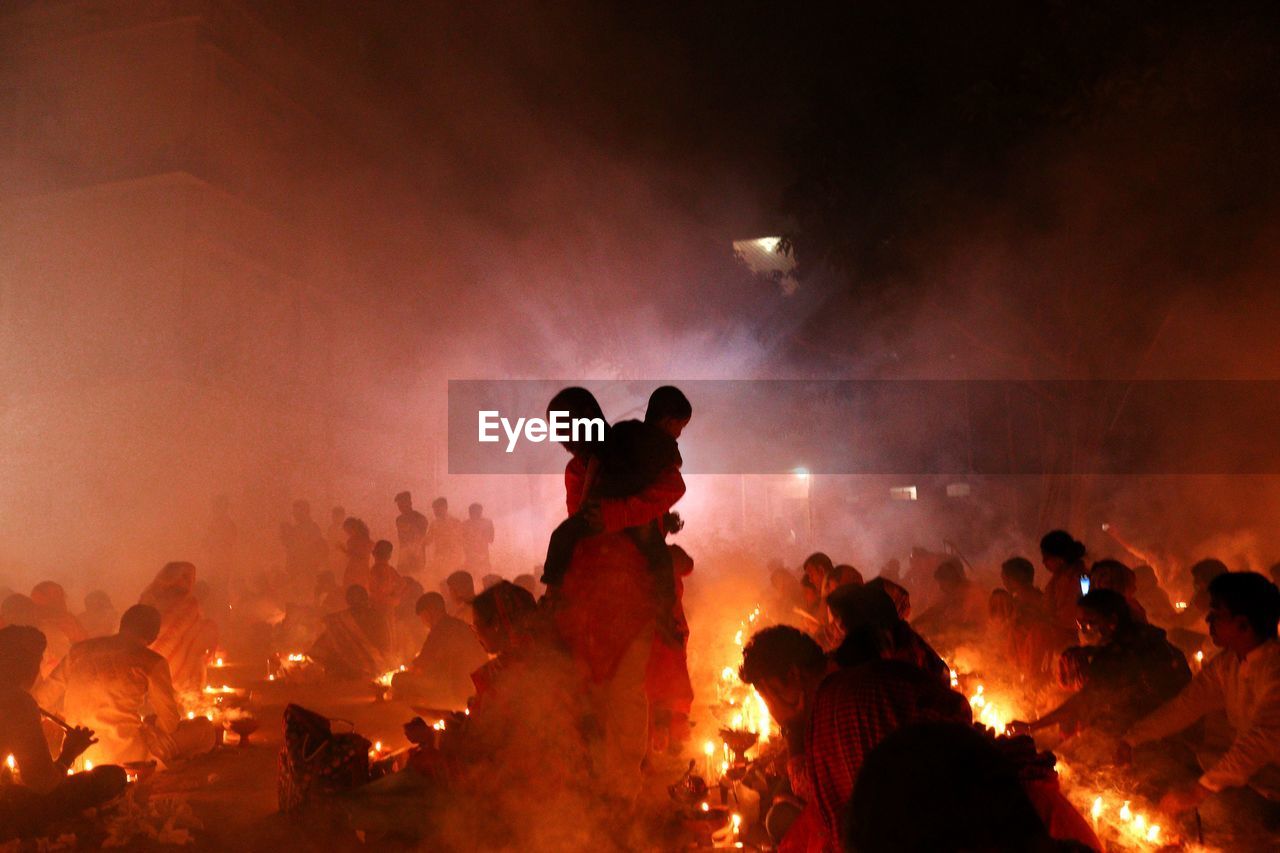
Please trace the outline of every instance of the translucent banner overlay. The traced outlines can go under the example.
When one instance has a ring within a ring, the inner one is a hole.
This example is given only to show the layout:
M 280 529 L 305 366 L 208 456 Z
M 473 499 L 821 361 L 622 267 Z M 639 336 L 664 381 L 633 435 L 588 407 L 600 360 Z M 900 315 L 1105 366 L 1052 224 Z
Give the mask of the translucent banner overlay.
M 686 474 L 775 474 L 802 471 L 820 475 L 882 474 L 999 475 L 1082 474 L 1117 475 L 1280 474 L 1280 380 L 1031 381 L 873 380 L 655 380 L 637 381 L 543 380 L 453 380 L 448 384 L 448 471 L 457 474 L 561 474 L 568 457 L 562 446 L 538 437 L 549 399 L 564 386 L 579 385 L 595 393 L 609 422 L 643 418 L 649 393 L 660 384 L 681 387 L 693 406 L 693 418 L 679 441 Z M 480 442 L 481 412 L 485 417 L 493 441 Z

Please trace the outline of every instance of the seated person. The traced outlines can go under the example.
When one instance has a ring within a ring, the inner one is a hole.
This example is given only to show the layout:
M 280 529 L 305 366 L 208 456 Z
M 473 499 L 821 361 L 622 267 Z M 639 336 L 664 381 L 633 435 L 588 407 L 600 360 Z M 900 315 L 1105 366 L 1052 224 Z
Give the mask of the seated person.
M 1010 727 L 1013 731 L 1034 732 L 1057 724 L 1068 735 L 1085 728 L 1114 737 L 1121 735 L 1135 722 L 1173 696 L 1190 681 L 1190 670 L 1182 653 L 1166 641 L 1164 630 L 1135 622 L 1128 601 L 1117 592 L 1100 588 L 1079 598 L 1078 609 L 1081 646 L 1069 651 L 1069 656 L 1081 658 L 1081 688 L 1057 709 L 1030 723 L 1013 722 Z
M 196 590 L 196 568 L 192 563 L 179 561 L 167 563 L 141 595 L 138 603 L 150 606 L 158 610 L 162 618 L 160 634 L 151 646 L 168 661 L 174 685 L 179 692 L 200 692 L 205 685 L 206 667 L 209 653 L 217 646 L 217 629 L 213 622 L 205 618 Z
M 309 654 L 330 676 L 341 678 L 373 678 L 389 669 L 388 655 L 391 643 L 390 629 L 385 618 L 370 603 L 367 591 L 360 585 L 351 585 L 346 592 L 347 609 L 324 617 L 324 626 Z
M 1011 609 L 1008 615 L 1004 638 L 1009 662 L 1021 680 L 1040 682 L 1048 680 L 1055 655 L 1072 640 L 1054 625 L 1048 612 L 1045 596 L 1034 584 L 1034 565 L 1025 557 L 1013 557 L 1003 563 L 1001 572 L 1003 587 L 1011 598 Z
M 1141 564 L 1134 567 L 1136 597 L 1153 624 L 1168 629 L 1174 625 L 1178 615 L 1168 595 L 1161 585 L 1154 569 L 1151 565 Z
M 472 603 L 476 596 L 474 578 L 470 572 L 463 570 L 459 570 L 450 574 L 446 579 L 443 586 L 448 614 L 470 625 L 472 623 Z
M 211 750 L 217 741 L 213 723 L 202 717 L 191 720 L 182 719 L 165 658 L 148 648 L 160 631 L 161 615 L 152 607 L 135 604 L 122 615 L 119 634 L 78 642 L 37 691 L 39 699 L 50 709 L 58 709 L 69 722 L 90 726 L 97 734 L 98 742 L 87 750 L 86 757 L 96 763 L 122 763 L 153 758 L 165 764 Z
M 1145 609 L 1136 597 L 1137 589 L 1136 574 L 1129 567 L 1114 559 L 1105 559 L 1094 562 L 1090 570 L 1090 590 L 1112 590 L 1124 596 L 1130 608 L 1133 622 L 1145 624 L 1149 621 Z
M 84 599 L 85 611 L 80 615 L 79 620 L 89 638 L 108 636 L 115 632 L 119 623 L 119 615 L 107 593 L 101 590 L 96 590 L 87 594 Z
M 390 562 L 393 550 L 392 543 L 386 540 L 379 540 L 374 545 L 372 551 L 373 562 L 369 572 L 369 586 L 368 590 L 370 603 L 389 623 L 393 625 L 394 615 L 404 588 L 404 580 Z
M 74 817 L 85 810 L 102 805 L 120 794 L 126 788 L 126 775 L 122 768 L 115 766 L 97 766 L 90 772 L 67 775 L 72 762 L 94 743 L 94 732 L 80 726 L 66 732 L 57 760 L 52 759 L 41 722 L 41 712 L 30 691 L 37 678 L 46 643 L 38 629 L 26 626 L 8 626 L 0 630 L 0 753 L 13 756 L 19 782 L 0 787 L 0 839 L 37 835 L 48 830 L 59 821 Z
M 1252 572 L 1219 574 L 1208 586 L 1209 603 L 1208 622 L 1212 640 L 1222 651 L 1210 660 L 1180 693 L 1128 729 L 1119 758 L 1127 759 L 1129 748 L 1175 735 L 1212 712 L 1224 712 L 1231 730 L 1228 737 L 1216 742 L 1209 738 L 1199 757 L 1204 772 L 1196 781 L 1169 791 L 1160 802 L 1160 810 L 1175 814 L 1194 808 L 1212 795 L 1233 791 L 1249 805 L 1239 812 L 1242 818 L 1265 820 L 1273 830 L 1280 817 L 1280 643 L 1277 639 L 1277 624 L 1280 620 L 1280 590 L 1263 576 Z
M 938 635 L 945 635 L 955 638 L 971 637 L 981 632 L 985 625 L 988 604 L 987 598 L 978 585 L 966 577 L 962 563 L 953 559 L 948 559 L 939 564 L 934 574 L 939 594 L 938 600 L 915 620 L 916 627 L 922 632 L 936 639 Z
M 429 631 L 420 651 L 410 664 L 407 671 L 396 674 L 393 679 L 393 691 L 397 698 L 412 699 L 415 703 L 442 710 L 462 710 L 473 692 L 470 675 L 489 660 L 472 627 L 457 618 L 447 614 L 444 599 L 439 593 L 426 593 L 417 600 L 416 613 Z
M 41 675 L 46 677 L 74 644 L 87 638 L 84 628 L 68 608 L 65 590 L 59 583 L 45 580 L 34 587 L 30 597 L 36 608 L 36 625 L 46 637 L 47 646 Z
M 950 668 L 927 642 L 908 624 L 900 618 L 892 600 L 879 586 L 846 585 L 836 590 L 828 599 L 828 606 L 844 637 L 832 656 L 838 665 L 847 666 L 857 662 L 850 657 L 860 657 L 863 651 L 885 660 L 897 660 L 912 665 L 945 687 L 950 685 Z
M 586 747 L 581 735 L 583 720 L 581 683 L 568 659 L 547 639 L 532 595 L 505 581 L 475 598 L 476 634 L 492 659 L 472 676 L 477 689 L 468 716 L 452 714 L 438 740 L 431 724 L 417 717 L 405 726 L 406 737 L 416 745 L 406 769 L 352 792 L 345 804 L 354 827 L 377 836 L 395 836 L 423 841 L 423 849 L 498 849 L 527 850 L 590 849 L 593 829 L 586 820 L 566 820 L 565 815 L 578 814 L 589 796 Z M 513 790 L 537 790 L 538 796 L 511 796 Z
M 893 602 L 899 618 L 905 622 L 910 620 L 911 614 L 911 601 L 909 591 L 898 583 L 882 575 L 874 578 L 866 584 L 869 588 L 878 589 L 887 594 Z

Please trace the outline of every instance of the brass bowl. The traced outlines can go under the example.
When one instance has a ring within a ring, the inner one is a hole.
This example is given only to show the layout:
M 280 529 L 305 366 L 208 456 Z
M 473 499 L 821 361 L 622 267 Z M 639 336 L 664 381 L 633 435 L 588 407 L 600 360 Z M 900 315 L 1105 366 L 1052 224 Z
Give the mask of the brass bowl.
M 154 760 L 146 760 L 144 761 L 137 761 L 125 762 L 122 766 L 126 773 L 128 779 L 135 782 L 140 782 L 144 781 L 154 774 L 157 768 L 157 762 Z
M 239 746 L 244 747 L 248 746 L 250 735 L 259 729 L 260 723 L 256 718 L 249 716 L 244 716 L 231 721 L 228 725 L 228 729 L 239 736 Z

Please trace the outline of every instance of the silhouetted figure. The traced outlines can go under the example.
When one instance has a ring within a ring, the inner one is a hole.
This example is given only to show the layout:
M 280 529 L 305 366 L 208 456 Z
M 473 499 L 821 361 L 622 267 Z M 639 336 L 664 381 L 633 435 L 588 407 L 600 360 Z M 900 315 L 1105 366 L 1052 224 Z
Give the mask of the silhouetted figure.
M 296 500 L 292 508 L 292 521 L 281 524 L 281 540 L 285 550 L 285 569 L 291 580 L 310 583 L 316 574 L 326 567 L 328 556 L 328 544 L 318 524 L 312 519 L 310 503 L 304 500 Z
M 141 595 L 139 603 L 151 606 L 161 614 L 162 622 L 158 637 L 151 644 L 151 648 L 166 659 L 175 689 L 179 692 L 201 692 L 206 684 L 205 675 L 209 653 L 217 646 L 217 628 L 211 621 L 205 619 L 200 603 L 195 594 L 196 567 L 188 562 L 172 562 L 165 565 Z
M 449 514 L 447 498 L 439 497 L 432 502 L 433 517 L 426 535 L 426 542 L 432 546 L 431 560 L 433 572 L 437 577 L 460 569 L 465 563 L 462 522 Z
M 489 549 L 494 540 L 494 529 L 492 520 L 483 517 L 483 506 L 477 502 L 468 507 L 468 519 L 462 523 L 462 535 L 464 554 L 464 568 L 474 573 L 488 572 L 490 567 Z
M 370 581 L 369 572 L 372 556 L 373 541 L 367 526 L 362 520 L 349 516 L 343 523 L 343 531 L 347 538 L 342 548 L 346 558 L 342 579 L 342 587 L 360 586 L 367 589 Z
M 80 623 L 84 628 L 88 638 L 108 636 L 115 632 L 119 621 L 119 615 L 107 593 L 101 590 L 96 590 L 87 594 L 84 600 L 85 610 L 79 618 Z
M 1068 735 L 1086 728 L 1112 737 L 1121 735 L 1136 721 L 1173 696 L 1190 681 L 1191 675 L 1184 654 L 1167 642 L 1164 630 L 1134 620 L 1127 600 L 1117 591 L 1105 589 L 1092 590 L 1079 599 L 1077 611 L 1081 645 L 1067 650 L 1063 656 L 1069 660 L 1075 658 L 1082 684 L 1074 695 L 1056 709 L 1029 724 L 1014 724 L 1014 730 L 1030 732 L 1057 725 Z
M 365 587 L 354 585 L 346 589 L 347 609 L 325 617 L 323 631 L 308 655 L 323 667 L 326 673 L 336 678 L 373 678 L 389 669 L 387 657 L 391 647 L 390 629 L 385 618 L 371 606 Z
M 406 671 L 394 677 L 393 687 L 396 698 L 410 700 L 415 703 L 443 710 L 462 710 L 474 691 L 470 675 L 487 662 L 488 658 L 471 626 L 461 620 L 447 614 L 443 597 L 438 593 L 426 593 L 417 600 L 416 613 L 429 630 L 421 649 Z
M 1045 588 L 1047 614 L 1055 626 L 1068 634 L 1075 631 L 1075 602 L 1083 592 L 1080 581 L 1087 575 L 1084 562 L 1085 547 L 1065 531 L 1055 530 L 1045 534 L 1040 544 L 1043 565 L 1050 573 L 1050 579 Z
M 399 554 L 398 571 L 403 575 L 419 576 L 426 567 L 426 548 L 429 525 L 426 516 L 413 508 L 411 492 L 403 491 L 395 496 L 395 502 L 399 512 L 395 522 L 398 540 Z
M 0 799 L 0 840 L 39 835 L 53 824 L 110 801 L 124 790 L 127 782 L 124 769 L 114 766 L 100 766 L 87 773 L 67 774 L 74 760 L 95 742 L 93 731 L 80 727 L 66 733 L 57 759 L 52 759 L 42 727 L 40 709 L 30 692 L 38 677 L 45 646 L 44 636 L 35 627 L 11 625 L 0 629 L 0 754 L 12 756 L 21 779 L 21 783 L 6 787 Z

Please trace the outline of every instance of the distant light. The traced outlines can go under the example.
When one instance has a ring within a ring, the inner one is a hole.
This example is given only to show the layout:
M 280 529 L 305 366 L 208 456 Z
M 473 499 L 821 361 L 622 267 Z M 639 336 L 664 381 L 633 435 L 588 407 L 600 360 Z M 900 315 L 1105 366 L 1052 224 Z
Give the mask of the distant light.
M 965 482 L 961 482 L 946 485 L 946 495 L 950 498 L 960 498 L 969 496 L 971 492 L 970 484 Z
M 1082 595 L 1086 595 L 1090 592 L 1091 583 L 1090 578 L 1086 576 L 1082 576 L 1079 581 L 1080 590 Z
M 806 480 L 809 478 L 810 474 L 809 470 L 804 467 L 797 467 L 793 472 L 796 478 L 802 480 Z
M 762 237 L 753 241 L 763 250 L 770 253 L 775 253 L 781 242 L 781 237 Z
M 890 495 L 893 500 L 904 501 L 916 501 L 918 497 L 916 486 L 912 485 L 911 486 L 895 487 L 890 487 Z

